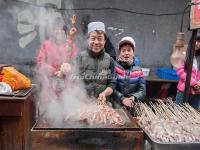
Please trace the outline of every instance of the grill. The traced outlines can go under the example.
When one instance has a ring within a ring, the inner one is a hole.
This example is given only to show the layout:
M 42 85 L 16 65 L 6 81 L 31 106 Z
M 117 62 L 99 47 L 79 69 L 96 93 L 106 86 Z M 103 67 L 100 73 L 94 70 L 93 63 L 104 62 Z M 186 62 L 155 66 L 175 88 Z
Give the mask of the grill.
M 32 137 L 32 150 L 42 150 L 47 149 L 66 150 L 72 149 L 81 150 L 106 150 L 104 149 L 111 150 L 134 150 L 138 150 L 142 149 L 143 142 L 144 138 L 143 131 L 139 127 L 136 122 L 137 122 L 136 118 L 132 117 L 126 112 L 121 109 L 117 111 L 124 116 L 122 118 L 126 118 L 126 122 L 124 126 L 110 126 L 94 127 L 88 126 L 88 127 L 84 124 L 79 124 L 75 123 L 72 127 L 73 122 L 65 123 L 64 128 L 52 127 L 42 127 L 42 117 L 36 122 L 31 131 Z

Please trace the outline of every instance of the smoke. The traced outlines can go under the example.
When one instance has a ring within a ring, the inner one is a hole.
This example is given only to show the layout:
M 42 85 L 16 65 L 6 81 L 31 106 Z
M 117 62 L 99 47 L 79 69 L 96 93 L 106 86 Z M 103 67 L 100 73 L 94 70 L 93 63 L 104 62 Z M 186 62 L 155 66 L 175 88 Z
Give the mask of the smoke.
M 74 80 L 70 78 L 70 74 L 64 78 L 60 78 L 53 75 L 49 72 L 49 68 L 53 64 L 58 63 L 59 60 L 61 64 L 67 61 L 61 61 L 63 58 L 62 53 L 60 56 L 52 51 L 52 49 L 48 49 L 47 53 L 52 53 L 49 58 L 46 58 L 51 64 L 44 62 L 40 65 L 39 69 L 36 68 L 38 83 L 40 83 L 40 87 L 39 94 L 36 104 L 39 111 L 38 114 L 40 119 L 44 119 L 52 127 L 64 127 L 66 123 L 70 124 L 70 122 L 73 123 L 78 122 L 82 113 L 86 111 L 87 109 L 91 109 L 96 110 L 92 102 L 93 100 L 87 97 L 86 91 L 85 91 L 83 82 L 79 79 Z M 50 39 L 45 36 L 50 32 L 53 25 L 58 22 L 54 22 L 57 18 L 63 18 L 63 21 L 67 27 L 69 32 L 71 26 L 72 28 L 70 19 L 75 12 L 59 11 L 58 9 L 50 8 L 40 8 L 35 24 L 40 27 L 39 28 L 38 32 L 40 39 L 42 45 L 47 39 Z M 82 47 L 83 36 L 78 32 L 79 35 L 75 36 L 76 42 L 76 48 Z M 64 1 L 65 8 L 70 9 L 74 7 L 71 1 Z M 76 67 L 72 65 L 73 69 L 73 73 L 77 73 L 78 71 Z M 59 53 L 59 50 L 54 51 Z
M 46 119 L 48 123 L 52 126 L 57 127 L 62 127 L 63 123 L 63 118 L 62 109 L 63 109 L 61 104 L 57 101 L 54 100 L 50 101 L 49 101 L 47 105 L 47 109 L 45 115 L 44 114 L 44 119 Z
M 0 49 L 1 56 L 0 57 L 2 62 L 4 59 L 10 63 L 17 59 L 9 59 L 12 58 L 19 57 L 15 63 L 19 63 L 18 61 L 25 60 L 31 53 L 33 54 L 36 52 L 38 55 L 39 50 L 38 49 L 44 42 L 50 38 L 52 26 L 57 23 L 55 18 L 62 18 L 64 23 L 68 28 L 68 34 L 71 27 L 72 27 L 70 18 L 75 12 L 69 10 L 73 8 L 73 1 L 69 0 L 30 0 L 8 1 L 2 0 L 4 1 L 0 1 L 0 7 L 5 8 L 0 10 L 2 18 L 0 22 L 6 22 L 1 24 L 1 28 L 0 33 L 1 34 L 0 41 L 2 41 Z M 36 104 L 38 111 L 38 116 L 36 117 L 41 117 L 47 120 L 49 124 L 55 127 L 62 127 L 63 123 L 67 120 L 75 121 L 79 119 L 80 113 L 86 110 L 90 107 L 90 109 L 92 108 L 91 103 L 92 100 L 87 97 L 82 81 L 78 79 L 78 82 L 71 81 L 67 78 L 60 78 L 54 77 L 45 69 L 46 64 L 44 62 L 43 66 L 44 68 L 35 68 L 36 76 L 33 78 L 37 78 L 38 88 L 39 86 L 37 101 L 36 99 Z M 78 50 L 84 46 L 83 38 L 85 42 L 85 40 L 82 35 L 78 27 L 78 33 L 75 38 L 76 46 Z M 32 43 L 36 41 L 39 44 L 33 45 Z M 34 50 L 29 49 L 31 44 Z M 61 9 L 62 8 L 66 8 L 68 10 Z M 11 39 L 9 43 L 7 39 Z M 76 19 L 79 19 L 78 15 Z M 52 58 L 55 58 L 53 54 Z
M 39 76 L 41 83 L 40 97 L 39 98 L 37 102 L 37 104 L 39 111 L 39 118 L 43 119 L 52 127 L 64 127 L 67 123 L 69 128 L 70 126 L 74 127 L 74 122 L 77 126 L 80 120 L 81 114 L 87 111 L 87 110 L 91 110 L 95 111 L 96 109 L 96 104 L 92 103 L 95 101 L 92 99 L 87 97 L 86 91 L 85 91 L 83 82 L 81 80 L 75 81 L 70 79 L 70 75 L 64 79 L 60 78 L 49 78 L 49 76 L 43 72 L 43 74 L 42 75 L 40 70 L 40 76 Z

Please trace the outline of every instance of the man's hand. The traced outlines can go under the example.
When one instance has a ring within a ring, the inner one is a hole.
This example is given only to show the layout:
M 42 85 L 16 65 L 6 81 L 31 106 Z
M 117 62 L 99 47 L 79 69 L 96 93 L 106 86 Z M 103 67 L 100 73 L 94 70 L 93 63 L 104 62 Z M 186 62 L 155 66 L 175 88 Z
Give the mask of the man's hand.
M 98 101 L 98 105 L 104 105 L 106 101 L 106 96 L 104 92 L 103 92 L 99 94 Z
M 122 104 L 128 107 L 132 108 L 134 105 L 132 98 L 133 97 L 129 98 L 125 98 L 122 100 Z
M 106 96 L 110 96 L 112 94 L 113 90 L 111 87 L 107 87 L 104 91 L 99 94 L 98 100 L 98 104 L 103 105 L 101 104 L 105 104 L 106 100 Z

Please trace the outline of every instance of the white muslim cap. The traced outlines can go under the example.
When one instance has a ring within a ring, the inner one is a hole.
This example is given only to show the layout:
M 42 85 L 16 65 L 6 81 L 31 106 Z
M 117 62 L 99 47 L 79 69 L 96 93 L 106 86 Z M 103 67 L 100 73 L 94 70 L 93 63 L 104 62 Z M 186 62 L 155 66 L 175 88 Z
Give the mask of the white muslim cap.
M 105 24 L 102 22 L 92 22 L 88 24 L 88 33 L 89 33 L 96 30 L 101 31 L 103 31 L 105 34 Z

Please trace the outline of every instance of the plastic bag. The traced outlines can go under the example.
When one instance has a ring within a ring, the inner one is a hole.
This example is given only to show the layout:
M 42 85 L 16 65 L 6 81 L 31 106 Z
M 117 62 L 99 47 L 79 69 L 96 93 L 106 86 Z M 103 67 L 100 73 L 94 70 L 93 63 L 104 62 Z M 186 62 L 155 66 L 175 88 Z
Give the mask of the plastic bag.
M 2 82 L 4 82 L 10 85 L 12 89 L 13 90 L 17 90 L 29 88 L 31 87 L 31 80 L 25 76 L 21 73 L 17 71 L 14 67 L 4 67 L 2 71 L 1 72 L 1 73 L 3 76 Z
M 12 93 L 12 89 L 11 89 L 10 85 L 6 84 L 8 83 L 0 82 L 0 94 L 8 94 Z

